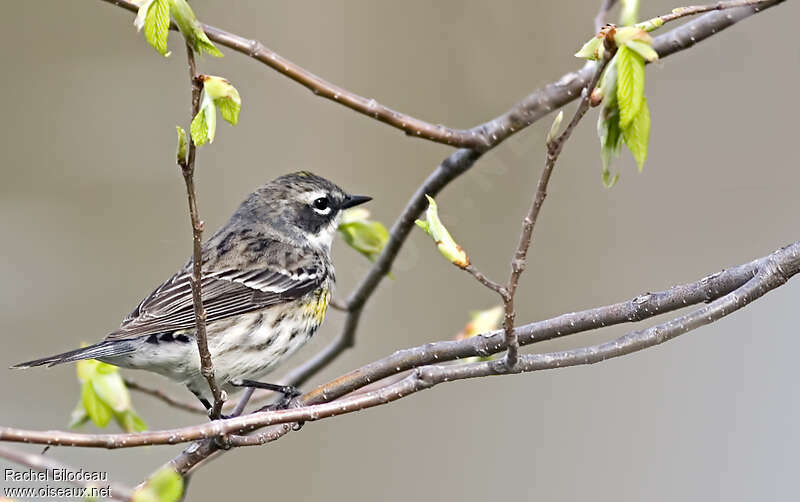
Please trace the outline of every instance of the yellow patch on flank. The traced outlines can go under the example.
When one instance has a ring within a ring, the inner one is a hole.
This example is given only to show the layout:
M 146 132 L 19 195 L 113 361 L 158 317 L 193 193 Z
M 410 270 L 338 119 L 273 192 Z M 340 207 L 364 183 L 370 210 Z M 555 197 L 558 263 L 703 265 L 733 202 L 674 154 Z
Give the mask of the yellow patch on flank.
M 330 288 L 323 286 L 314 292 L 314 296 L 304 306 L 304 313 L 309 316 L 312 317 L 317 324 L 321 324 L 325 316 L 330 299 Z

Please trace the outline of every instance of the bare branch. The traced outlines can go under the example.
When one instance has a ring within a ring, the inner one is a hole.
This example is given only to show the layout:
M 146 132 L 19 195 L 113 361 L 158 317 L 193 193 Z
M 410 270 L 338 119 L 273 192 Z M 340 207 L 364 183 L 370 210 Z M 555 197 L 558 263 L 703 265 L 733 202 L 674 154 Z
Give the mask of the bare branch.
M 0 441 L 86 447 L 121 448 L 161 444 L 171 444 L 218 437 L 227 434 L 245 434 L 266 426 L 316 420 L 360 410 L 397 400 L 412 393 L 446 381 L 507 373 L 503 359 L 485 362 L 443 366 L 429 366 L 416 370 L 402 381 L 371 392 L 349 396 L 330 402 L 337 395 L 357 389 L 351 385 L 353 372 L 301 397 L 302 407 L 263 412 L 188 427 L 128 434 L 85 434 L 62 431 L 34 431 L 0 426 Z M 715 290 L 705 287 L 712 280 L 722 286 L 744 272 L 750 272 L 749 280 L 703 307 L 683 316 L 645 330 L 632 332 L 611 342 L 565 351 L 521 356 L 512 372 L 517 373 L 593 363 L 645 349 L 717 320 L 743 307 L 781 285 L 800 271 L 800 240 L 755 262 L 755 269 L 745 265 L 737 268 L 732 276 L 720 281 L 725 272 L 704 279 L 695 284 L 695 290 L 676 289 L 699 301 Z M 609 324 L 617 312 L 614 306 L 603 307 L 606 315 L 585 320 L 582 331 L 592 330 Z M 482 355 L 487 356 L 505 349 L 502 337 L 496 337 L 496 344 L 485 346 Z M 464 347 L 483 335 L 456 342 L 442 342 Z M 432 344 L 408 351 L 430 354 Z M 384 376 L 390 376 L 404 370 L 399 363 Z M 386 362 L 395 356 L 373 364 L 386 368 Z M 671 302 L 688 301 L 672 295 Z M 251 445 L 251 440 L 242 439 L 240 445 Z M 519 340 L 533 341 L 532 335 Z M 639 303 L 649 302 L 651 294 Z M 548 338 L 563 335 L 558 331 Z M 275 433 L 271 437 L 276 438 L 283 434 Z M 319 398 L 324 402 L 314 404 Z
M 213 363 L 207 343 L 206 322 L 206 313 L 202 303 L 202 236 L 204 225 L 199 218 L 196 193 L 194 183 L 194 174 L 196 154 L 196 146 L 190 133 L 187 159 L 180 159 L 179 162 L 186 186 L 193 240 L 192 273 L 190 277 L 196 328 L 196 341 L 200 358 L 201 368 L 201 373 L 207 381 L 215 402 L 209 412 L 209 416 L 213 419 L 219 418 L 225 398 L 221 389 L 215 380 Z M 197 73 L 193 49 L 187 40 L 186 48 L 192 94 L 191 103 L 191 115 L 190 120 L 196 116 L 199 111 L 202 86 Z
M 27 452 L 4 446 L 0 446 L 0 457 L 13 462 L 41 472 L 47 472 L 60 471 L 72 473 L 76 473 L 78 471 L 72 467 L 45 456 Z M 116 483 L 108 483 L 111 490 L 110 495 L 113 499 L 127 501 L 132 499 L 133 495 L 133 490 L 123 485 Z M 93 488 L 91 487 L 104 488 L 96 482 L 87 481 L 83 481 L 80 476 L 72 476 L 70 477 L 65 477 L 65 481 L 77 486 L 85 488 Z

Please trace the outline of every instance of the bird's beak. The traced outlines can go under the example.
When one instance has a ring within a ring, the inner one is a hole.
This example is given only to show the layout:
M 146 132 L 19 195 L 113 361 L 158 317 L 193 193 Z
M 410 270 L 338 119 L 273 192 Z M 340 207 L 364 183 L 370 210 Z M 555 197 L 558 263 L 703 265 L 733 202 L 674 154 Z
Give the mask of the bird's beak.
M 373 199 L 372 197 L 359 195 L 348 195 L 345 200 L 342 206 L 344 209 L 353 207 L 367 202 Z

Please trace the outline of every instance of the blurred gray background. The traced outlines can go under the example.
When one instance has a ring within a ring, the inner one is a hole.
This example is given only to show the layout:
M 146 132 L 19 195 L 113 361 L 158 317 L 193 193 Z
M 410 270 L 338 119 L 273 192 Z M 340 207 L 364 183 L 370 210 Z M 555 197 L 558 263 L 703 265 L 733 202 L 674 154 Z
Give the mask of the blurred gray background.
M 489 498 L 630 501 L 797 499 L 800 402 L 796 379 L 798 283 L 793 282 L 742 311 L 662 346 L 593 366 L 447 384 L 384 407 L 314 423 L 269 446 L 238 450 L 204 467 L 191 483 L 190 499 L 369 500 L 485 500 Z M 2 367 L 100 339 L 152 289 L 182 264 L 191 251 L 183 182 L 174 164 L 175 124 L 188 125 L 189 99 L 185 58 L 178 36 L 171 34 L 172 58 L 163 59 L 134 31 L 132 14 L 99 1 L 3 2 L 2 159 L 0 190 L 0 322 Z M 800 77 L 800 47 L 788 41 L 800 12 L 796 2 L 787 2 L 648 68 L 647 94 L 653 119 L 650 159 L 640 175 L 626 151 L 616 166 L 622 173 L 618 186 L 608 191 L 601 183 L 593 110 L 568 143 L 555 172 L 518 297 L 520 323 L 626 299 L 742 263 L 798 239 L 797 82 Z M 468 128 L 501 113 L 526 94 L 581 65 L 572 55 L 590 35 L 598 1 L 281 2 L 196 0 L 193 7 L 203 21 L 255 39 L 332 82 L 434 123 Z M 243 97 L 241 121 L 235 129 L 220 121 L 215 144 L 200 149 L 197 176 L 201 217 L 213 231 L 253 187 L 290 170 L 311 169 L 355 192 L 375 195 L 370 209 L 376 218 L 391 224 L 413 190 L 452 149 L 416 139 L 326 101 L 255 61 L 225 49 L 224 59 L 202 58 L 199 71 L 231 78 Z M 415 231 L 363 317 L 356 345 L 313 381 L 319 383 L 399 349 L 456 336 L 472 311 L 498 303 L 494 295 L 442 260 L 425 234 Z M 549 117 L 494 150 L 438 197 L 444 220 L 479 268 L 502 280 L 541 167 Z M 1 369 L 0 424 L 42 429 L 65 427 L 79 392 L 73 365 L 20 372 Z M 112 479 L 133 484 L 183 448 L 178 446 L 109 451 L 54 448 L 51 456 L 91 469 L 109 469 Z M 204 420 L 135 394 L 135 405 L 153 429 L 191 424 Z M 341 298 L 369 268 L 368 262 L 340 242 L 334 247 Z M 542 351 L 604 341 L 634 327 L 623 326 L 536 347 Z M 324 329 L 291 363 L 299 363 L 334 338 L 343 316 L 332 310 Z M 132 374 L 188 400 L 189 392 L 152 375 Z M 643 2 L 642 17 L 669 12 L 678 2 Z

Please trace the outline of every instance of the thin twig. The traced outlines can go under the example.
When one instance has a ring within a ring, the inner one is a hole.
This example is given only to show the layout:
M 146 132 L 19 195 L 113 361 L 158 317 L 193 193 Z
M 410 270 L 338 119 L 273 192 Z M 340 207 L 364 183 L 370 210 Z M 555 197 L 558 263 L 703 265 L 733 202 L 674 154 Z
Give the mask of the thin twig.
M 660 16 L 659 19 L 664 23 L 670 22 L 682 18 L 708 12 L 743 7 L 751 6 L 758 9 L 759 4 L 772 3 L 767 0 L 732 0 L 734 1 L 720 2 L 715 4 L 705 5 L 699 5 L 676 8 L 672 13 Z
M 609 50 L 605 51 L 605 56 L 597 65 L 593 76 L 583 91 L 581 100 L 571 120 L 564 131 L 546 145 L 546 161 L 538 182 L 536 191 L 529 210 L 523 221 L 522 229 L 518 245 L 511 262 L 511 270 L 508 283 L 505 289 L 506 294 L 502 296 L 504 308 L 504 328 L 507 351 L 505 359 L 506 366 L 509 370 L 514 368 L 518 360 L 518 351 L 519 345 L 514 328 L 516 314 L 514 301 L 520 278 L 526 266 L 527 255 L 532 238 L 535 225 L 547 194 L 547 187 L 556 163 L 565 143 L 578 123 L 589 109 L 590 95 L 597 84 L 604 69 L 615 52 L 613 45 L 613 39 L 609 39 Z
M 196 325 L 196 339 L 201 365 L 201 373 L 206 380 L 212 393 L 214 401 L 208 415 L 213 419 L 219 418 L 225 398 L 221 389 L 215 380 L 213 362 L 208 348 L 206 326 L 206 313 L 202 303 L 202 236 L 204 225 L 199 218 L 194 178 L 196 151 L 196 146 L 190 134 L 187 160 L 179 162 L 185 182 L 187 194 L 193 241 L 192 273 L 190 279 Z M 198 77 L 193 49 L 187 41 L 186 48 L 191 87 L 192 91 L 190 120 L 198 114 L 200 107 L 200 96 L 202 89 L 202 85 Z
M 470 263 L 465 267 L 458 267 L 461 268 L 470 274 L 483 285 L 503 297 L 507 294 L 504 286 L 490 279 L 477 269 L 474 265 Z
M 5 446 L 0 446 L 0 457 L 13 462 L 41 472 L 51 473 L 55 471 L 74 473 L 78 472 L 76 469 L 46 456 L 27 452 Z M 133 495 L 133 490 L 121 484 L 109 482 L 106 486 L 110 487 L 110 497 L 117 500 L 127 501 L 132 499 Z M 97 482 L 84 481 L 82 476 L 61 476 L 65 481 L 76 486 L 86 488 L 105 488 Z M 7 500 L 2 498 L 0 496 L 0 500 Z M 52 476 L 47 478 L 52 479 Z
M 348 309 L 346 304 L 342 303 L 335 299 L 331 299 L 329 303 L 329 306 L 334 309 L 340 311 L 346 312 Z
M 163 391 L 161 390 L 145 386 L 129 378 L 125 378 L 124 381 L 127 387 L 132 390 L 148 395 L 162 401 L 172 407 L 186 411 L 191 413 L 206 414 L 206 410 L 205 410 L 194 402 L 189 403 L 172 397 Z

